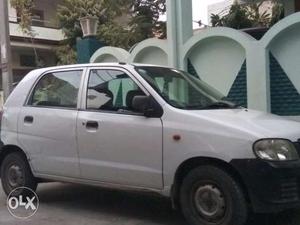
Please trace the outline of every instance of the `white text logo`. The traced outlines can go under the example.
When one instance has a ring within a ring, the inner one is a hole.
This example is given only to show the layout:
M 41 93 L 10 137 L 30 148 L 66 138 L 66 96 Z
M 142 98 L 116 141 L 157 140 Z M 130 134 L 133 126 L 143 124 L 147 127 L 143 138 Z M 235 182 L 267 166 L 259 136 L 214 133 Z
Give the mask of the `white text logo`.
M 37 212 L 39 204 L 39 200 L 37 194 L 32 190 L 28 188 L 24 187 L 20 187 L 15 189 L 8 195 L 7 202 L 7 206 L 8 210 L 12 216 L 13 216 L 20 219 L 26 219 L 32 216 Z

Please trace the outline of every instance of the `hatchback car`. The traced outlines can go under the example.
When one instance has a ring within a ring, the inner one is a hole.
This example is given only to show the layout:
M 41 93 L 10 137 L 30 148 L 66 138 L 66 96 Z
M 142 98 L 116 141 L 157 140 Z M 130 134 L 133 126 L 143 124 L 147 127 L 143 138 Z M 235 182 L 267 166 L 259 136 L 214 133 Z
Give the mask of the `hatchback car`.
M 5 104 L 2 119 L 1 141 L 3 145 L 0 156 L 1 178 L 4 191 L 8 194 L 17 187 L 27 187 L 35 190 L 39 181 L 48 180 L 95 185 L 113 188 L 156 193 L 171 198 L 174 208 L 180 208 L 189 223 L 193 225 L 244 225 L 250 210 L 262 213 L 275 212 L 299 206 L 300 150 L 300 124 L 277 116 L 244 108 L 230 102 L 221 94 L 196 77 L 176 69 L 147 65 L 134 65 L 122 63 L 115 64 L 98 64 L 76 65 L 39 69 L 31 72 L 22 80 L 11 94 Z

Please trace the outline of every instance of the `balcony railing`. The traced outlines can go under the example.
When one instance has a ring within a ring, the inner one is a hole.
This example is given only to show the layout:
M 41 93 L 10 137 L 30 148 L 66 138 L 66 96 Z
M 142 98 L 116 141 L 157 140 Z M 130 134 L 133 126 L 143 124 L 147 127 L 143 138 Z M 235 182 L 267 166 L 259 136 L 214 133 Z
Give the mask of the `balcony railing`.
M 46 20 L 32 19 L 32 24 L 30 25 L 37 27 L 41 27 L 55 29 L 60 29 L 60 27 L 58 23 L 53 21 Z M 14 23 L 19 23 L 20 21 L 20 17 L 15 17 L 9 16 L 9 22 Z
M 34 19 L 32 23 L 32 28 L 35 40 L 36 39 L 38 39 L 52 41 L 60 41 L 65 39 L 64 33 L 63 32 L 61 28 L 55 23 L 51 21 L 39 20 Z M 30 35 L 23 32 L 20 28 L 17 18 L 12 19 L 10 18 L 9 26 L 10 28 L 10 35 L 12 36 L 19 37 L 30 38 Z

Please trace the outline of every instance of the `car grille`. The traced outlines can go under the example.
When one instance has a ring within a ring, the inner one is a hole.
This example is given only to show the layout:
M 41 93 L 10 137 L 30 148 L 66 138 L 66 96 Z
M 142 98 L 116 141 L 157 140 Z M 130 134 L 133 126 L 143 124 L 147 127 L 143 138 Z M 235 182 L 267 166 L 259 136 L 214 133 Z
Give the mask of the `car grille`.
M 298 183 L 298 179 L 296 178 L 284 178 L 286 179 L 282 179 L 280 183 L 280 200 L 283 202 L 288 202 L 299 201 L 299 196 Z
M 295 146 L 297 150 L 299 155 L 300 155 L 300 140 L 299 138 L 297 142 L 294 142 L 294 146 Z
M 282 203 L 287 202 L 295 202 L 300 200 L 300 191 L 299 187 L 300 183 L 300 177 L 294 176 L 296 177 L 281 178 L 279 188 L 280 186 L 280 200 Z M 297 142 L 294 142 L 294 146 L 295 146 L 300 157 L 300 140 L 299 138 Z

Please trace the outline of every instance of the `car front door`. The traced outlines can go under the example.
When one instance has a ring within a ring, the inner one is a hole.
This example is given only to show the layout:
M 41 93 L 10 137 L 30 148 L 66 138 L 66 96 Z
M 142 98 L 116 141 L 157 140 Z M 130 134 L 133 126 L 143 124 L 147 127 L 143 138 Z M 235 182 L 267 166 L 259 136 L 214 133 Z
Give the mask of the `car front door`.
M 146 95 L 138 85 L 137 81 L 124 70 L 111 68 L 103 69 L 96 69 L 90 69 L 85 83 L 86 95 L 82 105 L 83 109 L 79 112 L 77 121 L 79 154 L 81 173 L 82 178 L 102 182 L 125 185 L 150 188 L 161 189 L 163 184 L 162 181 L 162 122 L 160 118 L 147 118 L 139 113 L 135 112 L 132 106 L 132 99 L 138 95 Z
M 43 175 L 62 176 L 78 178 L 80 174 L 79 167 L 79 163 L 76 138 L 76 122 L 78 111 L 79 88 L 82 82 L 83 69 L 72 69 L 74 70 L 55 71 L 43 74 L 36 84 L 26 104 L 22 107 L 18 121 L 18 138 L 19 142 L 29 155 L 34 172 Z

